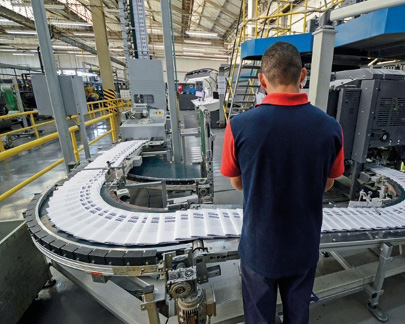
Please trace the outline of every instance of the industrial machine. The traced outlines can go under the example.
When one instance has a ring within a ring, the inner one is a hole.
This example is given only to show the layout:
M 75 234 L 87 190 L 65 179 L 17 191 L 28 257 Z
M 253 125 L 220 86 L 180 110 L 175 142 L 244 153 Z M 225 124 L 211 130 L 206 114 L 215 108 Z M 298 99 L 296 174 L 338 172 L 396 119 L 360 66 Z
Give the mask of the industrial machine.
M 237 246 L 242 224 L 243 212 L 238 206 L 221 206 L 194 203 L 160 208 L 130 204 L 120 193 L 120 189 L 132 189 L 128 178 L 135 166 L 147 155 L 152 142 L 139 140 L 119 143 L 110 150 L 101 154 L 92 162 L 83 164 L 73 170 L 67 179 L 60 181 L 44 193 L 35 197 L 28 207 L 25 217 L 34 241 L 39 250 L 49 258 L 54 267 L 86 290 L 126 323 L 220 323 L 241 321 L 243 317 Z M 388 183 L 396 195 L 385 208 L 368 209 L 360 208 L 326 208 L 324 212 L 320 252 L 333 251 L 334 255 L 344 266 L 344 270 L 316 278 L 314 291 L 321 301 L 364 290 L 370 295 L 368 308 L 383 321 L 386 316 L 378 307 L 384 278 L 404 272 L 404 255 L 393 253 L 393 246 L 405 244 L 405 204 L 403 193 L 405 178 L 402 173 L 382 166 L 370 166 L 373 183 L 378 187 Z M 381 247 L 380 261 L 352 268 L 336 251 L 349 248 L 368 248 Z M 157 185 L 149 182 L 148 186 Z
M 336 72 L 332 76 L 327 113 L 333 117 L 341 124 L 344 135 L 344 151 L 346 162 L 346 175 L 350 176 L 352 182 L 350 194 L 350 199 L 355 199 L 370 179 L 365 172 L 367 162 L 372 162 L 400 169 L 402 162 L 405 157 L 404 147 L 405 135 L 405 97 L 402 92 L 405 87 L 405 72 L 398 70 L 363 68 L 363 69 Z

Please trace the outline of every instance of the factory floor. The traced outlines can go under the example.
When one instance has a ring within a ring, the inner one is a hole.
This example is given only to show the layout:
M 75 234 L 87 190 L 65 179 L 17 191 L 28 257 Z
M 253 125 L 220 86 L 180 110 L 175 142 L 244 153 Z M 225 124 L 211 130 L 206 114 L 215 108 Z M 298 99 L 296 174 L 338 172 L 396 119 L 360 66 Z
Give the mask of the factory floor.
M 62 324 L 101 323 L 117 324 L 122 322 L 100 305 L 87 293 L 55 270 L 51 269 L 53 275 L 56 280 L 56 285 L 50 288 L 43 289 L 21 319 L 19 324 L 49 324 L 57 323 Z M 329 324 L 375 324 L 379 323 L 369 312 L 366 307 L 367 295 L 363 291 L 337 300 L 325 303 L 316 303 L 311 306 L 310 323 Z M 6 191 L 25 179 L 61 157 L 59 143 L 55 141 L 32 150 L 6 161 L 0 162 L 0 194 Z M 40 192 L 47 188 L 65 175 L 63 163 L 0 204 L 0 220 L 13 219 L 21 219 L 23 211 L 34 193 Z M 380 301 L 381 308 L 388 312 L 391 324 L 405 324 L 405 274 L 386 279 L 384 286 L 385 291 Z M 242 194 L 231 187 L 228 179 L 221 176 L 219 173 L 224 129 L 213 129 L 216 138 L 214 148 L 214 168 L 215 204 L 242 204 Z M 377 259 L 370 250 L 356 251 L 352 250 L 341 254 L 355 265 Z M 326 258 L 321 255 L 317 273 L 326 273 L 342 269 L 332 257 Z M 194 120 L 194 112 L 181 112 L 183 124 L 187 127 L 196 127 L 197 123 Z M 106 132 L 105 126 L 100 124 L 88 129 L 89 140 Z M 111 143 L 111 137 L 107 136 L 91 147 L 92 154 L 98 151 L 98 147 L 108 147 Z M 186 147 L 189 158 L 197 151 L 191 147 L 199 142 L 194 139 L 189 138 Z

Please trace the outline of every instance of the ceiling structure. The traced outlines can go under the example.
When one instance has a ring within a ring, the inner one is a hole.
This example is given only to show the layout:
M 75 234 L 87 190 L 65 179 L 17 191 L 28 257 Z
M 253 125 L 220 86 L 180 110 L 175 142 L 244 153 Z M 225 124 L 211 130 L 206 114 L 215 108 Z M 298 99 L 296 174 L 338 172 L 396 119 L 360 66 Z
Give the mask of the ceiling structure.
M 232 39 L 236 29 L 242 0 L 172 0 L 172 11 L 176 56 L 186 58 L 196 58 L 227 61 L 233 45 Z M 96 52 L 89 0 L 44 0 L 55 54 L 60 55 L 95 56 Z M 0 58 L 2 52 L 10 52 L 14 55 L 36 55 L 38 44 L 30 0 L 0 0 Z M 124 55 L 120 20 L 119 19 L 118 0 L 103 0 L 111 59 L 115 66 L 124 65 Z M 144 0 L 149 40 L 150 55 L 155 58 L 164 57 L 162 25 L 161 20 L 160 0 Z

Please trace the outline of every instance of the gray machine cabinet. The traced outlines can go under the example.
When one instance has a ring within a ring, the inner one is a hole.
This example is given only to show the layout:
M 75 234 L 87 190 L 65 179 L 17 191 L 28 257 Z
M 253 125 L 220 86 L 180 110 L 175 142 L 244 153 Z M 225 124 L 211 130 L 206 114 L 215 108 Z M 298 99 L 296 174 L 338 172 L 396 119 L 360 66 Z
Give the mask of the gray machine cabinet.
M 341 124 L 344 135 L 345 148 L 344 153 L 344 157 L 350 157 L 352 153 L 353 143 L 355 136 L 360 97 L 361 95 L 361 89 L 357 88 L 342 88 L 339 92 L 338 102 L 337 107 L 336 120 Z
M 130 90 L 133 103 L 146 103 L 148 106 L 161 109 L 166 109 L 166 94 L 163 76 L 162 62 L 159 60 L 153 60 L 135 59 L 129 58 L 128 63 L 128 72 L 130 83 Z
M 49 278 L 48 266 L 42 253 L 34 246 L 25 221 L 21 220 L 14 220 L 10 221 L 0 221 L 0 323 L 14 324 L 18 322 L 21 317 L 28 308 Z
M 66 112 L 66 115 L 75 115 L 79 113 L 84 114 L 88 113 L 86 99 L 82 77 L 78 76 L 71 76 L 61 75 L 58 76 L 61 88 L 63 100 Z M 40 115 L 53 115 L 48 88 L 46 82 L 45 74 L 33 74 L 31 77 L 37 108 Z

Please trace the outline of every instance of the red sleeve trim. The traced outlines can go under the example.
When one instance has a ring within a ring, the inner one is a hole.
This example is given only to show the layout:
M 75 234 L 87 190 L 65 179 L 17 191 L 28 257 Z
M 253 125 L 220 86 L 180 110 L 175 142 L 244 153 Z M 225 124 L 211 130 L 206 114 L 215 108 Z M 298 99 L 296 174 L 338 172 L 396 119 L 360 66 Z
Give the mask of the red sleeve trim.
M 231 123 L 229 122 L 225 130 L 223 149 L 222 157 L 221 174 L 227 177 L 236 177 L 241 175 L 241 171 L 239 167 L 239 164 L 237 160 L 235 150 L 234 139 L 231 127 Z
M 337 178 L 344 174 L 345 169 L 344 164 L 344 143 L 343 130 L 342 133 L 342 145 L 340 150 L 329 172 L 328 177 L 331 178 Z

